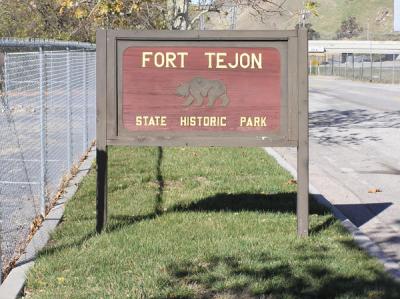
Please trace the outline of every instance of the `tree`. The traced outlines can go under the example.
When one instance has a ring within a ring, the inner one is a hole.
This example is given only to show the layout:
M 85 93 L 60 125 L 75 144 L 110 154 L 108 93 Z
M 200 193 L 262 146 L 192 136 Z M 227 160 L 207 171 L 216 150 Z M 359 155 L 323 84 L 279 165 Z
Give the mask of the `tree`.
M 0 1 L 0 37 L 13 37 L 48 38 L 95 42 L 95 30 L 99 28 L 116 29 L 163 29 L 186 30 L 194 29 L 202 16 L 212 13 L 223 13 L 222 8 L 228 4 L 240 7 L 250 7 L 262 18 L 278 14 L 290 14 L 296 17 L 296 13 L 288 11 L 285 7 L 287 0 L 233 0 L 229 1 L 215 0 L 206 0 L 204 5 L 198 5 L 198 1 L 184 0 L 162 0 L 158 1 L 144 0 L 30 0 Z M 307 0 L 304 5 L 308 10 L 313 9 L 315 1 Z
M 99 28 L 145 29 L 163 29 L 167 28 L 165 15 L 166 11 L 166 1 L 127 0 L 20 0 L 18 1 L 3 1 L 0 6 L 0 35 L 4 37 L 31 37 L 51 38 L 67 40 L 89 41 L 93 42 L 95 39 L 95 28 Z
M 299 5 L 297 9 L 292 10 L 287 8 L 289 0 L 249 0 L 245 1 L 241 0 L 236 0 L 232 2 L 234 2 L 241 6 L 248 6 L 252 8 L 256 16 L 258 16 L 261 21 L 264 21 L 270 17 L 277 15 L 284 16 L 288 16 L 292 18 L 297 18 L 297 27 L 304 26 L 309 23 L 310 16 L 318 16 L 318 9 L 319 5 L 318 1 L 312 0 L 305 0 Z
M 350 39 L 359 36 L 363 31 L 363 27 L 360 26 L 357 22 L 356 17 L 353 16 L 349 16 L 349 17 L 342 21 L 340 28 L 338 29 L 336 33 L 337 39 L 346 39 L 344 38 Z
M 168 9 L 168 28 L 176 30 L 189 30 L 194 28 L 201 16 L 211 13 L 223 13 L 225 8 L 234 5 L 239 8 L 251 8 L 253 14 L 263 22 L 270 17 L 277 15 L 283 16 L 284 15 L 299 19 L 298 23 L 305 26 L 308 22 L 308 19 L 311 15 L 318 16 L 318 9 L 319 5 L 317 1 L 311 0 L 303 1 L 301 8 L 297 11 L 292 11 L 286 8 L 288 0 L 232 0 L 228 1 L 214 0 L 208 0 L 201 1 L 197 0 L 196 3 L 205 2 L 201 5 L 193 5 L 193 1 L 187 0 L 168 0 L 167 11 Z
M 308 36 L 309 40 L 316 40 L 320 39 L 320 34 L 316 30 L 312 28 L 312 24 L 311 23 L 307 23 L 304 27 L 308 29 Z M 297 30 L 300 26 L 300 24 L 297 24 L 296 27 Z
M 192 5 L 190 0 L 168 0 L 167 10 L 168 12 L 168 19 L 169 29 L 178 30 L 190 30 L 194 28 L 194 26 L 200 19 L 204 15 L 213 12 L 219 13 L 221 8 L 224 4 L 224 1 L 205 1 L 205 4 L 196 6 Z

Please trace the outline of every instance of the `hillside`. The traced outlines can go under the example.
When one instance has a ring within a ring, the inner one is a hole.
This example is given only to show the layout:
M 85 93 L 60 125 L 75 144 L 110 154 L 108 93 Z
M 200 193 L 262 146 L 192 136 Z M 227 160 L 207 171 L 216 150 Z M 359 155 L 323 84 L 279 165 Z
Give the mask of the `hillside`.
M 356 39 L 367 39 L 369 34 L 369 38 L 375 40 L 400 40 L 400 33 L 393 33 L 393 0 L 319 0 L 318 16 L 312 16 L 311 19 L 312 28 L 319 33 L 321 39 L 331 39 L 336 38 L 336 32 L 339 28 L 342 21 L 350 16 L 356 17 L 357 22 L 363 29 L 363 33 Z M 236 29 L 292 29 L 298 21 L 298 12 L 303 1 L 297 0 L 287 0 L 284 7 L 288 10 L 281 15 L 277 14 L 265 17 L 263 21 L 250 9 L 239 9 L 237 15 Z M 230 14 L 227 14 L 226 18 L 216 14 L 214 14 L 206 24 L 206 28 L 210 29 L 214 28 L 225 29 L 229 28 L 229 20 Z
M 368 26 L 369 28 L 370 39 L 391 39 L 396 35 L 399 40 L 400 35 L 393 33 L 393 0 L 320 0 L 320 16 L 312 18 L 311 22 L 316 31 L 320 33 L 322 38 L 328 39 L 334 37 L 338 28 L 343 20 L 350 16 L 355 16 L 358 22 L 364 29 L 363 33 L 360 37 L 360 39 L 367 39 Z

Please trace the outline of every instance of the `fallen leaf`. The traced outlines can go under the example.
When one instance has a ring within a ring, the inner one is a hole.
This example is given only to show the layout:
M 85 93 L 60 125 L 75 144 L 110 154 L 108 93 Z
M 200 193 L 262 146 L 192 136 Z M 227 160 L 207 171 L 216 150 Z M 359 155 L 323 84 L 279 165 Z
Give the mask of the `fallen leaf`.
M 368 190 L 368 193 L 377 193 L 382 192 L 382 190 L 378 188 L 372 188 Z
M 297 184 L 297 181 L 294 179 L 290 179 L 287 183 L 288 185 L 292 185 Z

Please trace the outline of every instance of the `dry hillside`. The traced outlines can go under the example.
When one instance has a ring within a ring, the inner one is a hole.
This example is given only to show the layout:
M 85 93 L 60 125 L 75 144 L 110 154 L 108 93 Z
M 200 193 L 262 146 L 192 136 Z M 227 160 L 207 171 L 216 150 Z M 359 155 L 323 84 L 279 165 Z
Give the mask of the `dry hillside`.
M 380 40 L 393 39 L 400 40 L 400 33 L 393 33 L 393 0 L 319 0 L 318 16 L 312 16 L 310 20 L 313 29 L 319 33 L 321 39 L 332 39 L 336 38 L 336 31 L 340 28 L 341 22 L 351 16 L 356 17 L 357 24 L 363 28 L 362 34 L 356 39 L 367 39 L 368 33 L 370 39 Z M 281 14 L 276 14 L 272 16 L 265 16 L 263 20 L 251 9 L 247 8 L 240 8 L 237 13 L 236 29 L 292 29 L 298 21 L 298 13 L 301 7 L 303 1 L 299 0 L 287 0 L 284 5 L 285 11 Z M 211 14 L 206 24 L 206 29 L 229 29 L 230 10 L 227 8 L 227 13 Z M 282 2 L 285 0 L 277 0 Z

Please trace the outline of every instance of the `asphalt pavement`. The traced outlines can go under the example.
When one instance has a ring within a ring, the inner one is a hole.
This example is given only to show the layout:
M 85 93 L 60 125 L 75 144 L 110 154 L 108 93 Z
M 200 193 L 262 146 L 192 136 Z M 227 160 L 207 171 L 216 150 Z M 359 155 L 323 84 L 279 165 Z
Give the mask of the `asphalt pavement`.
M 400 259 L 400 85 L 376 84 L 322 77 L 310 77 L 310 113 L 309 117 L 310 131 L 310 181 L 318 190 L 362 231 L 381 247 L 385 254 L 399 263 Z M 296 150 L 288 148 L 276 148 L 277 152 L 292 165 L 296 166 Z

